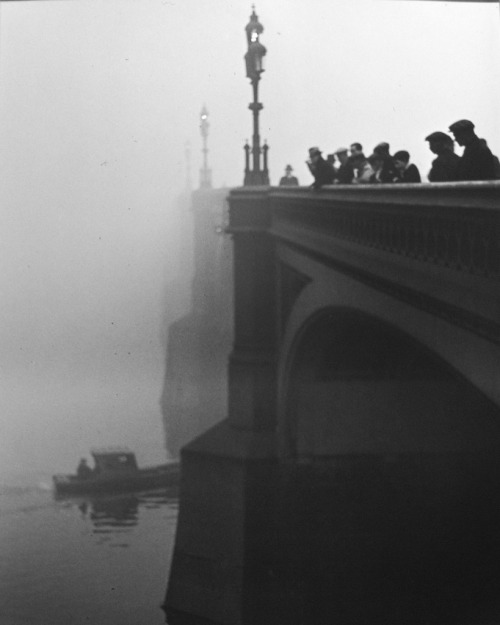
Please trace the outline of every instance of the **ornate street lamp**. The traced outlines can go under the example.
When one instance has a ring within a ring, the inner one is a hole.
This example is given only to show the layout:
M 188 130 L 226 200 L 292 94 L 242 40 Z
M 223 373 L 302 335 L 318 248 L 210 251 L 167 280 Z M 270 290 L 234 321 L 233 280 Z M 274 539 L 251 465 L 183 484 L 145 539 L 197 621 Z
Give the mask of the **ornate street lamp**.
M 204 104 L 200 114 L 200 129 L 203 142 L 203 146 L 202 150 L 203 156 L 203 167 L 200 171 L 200 188 L 212 188 L 211 175 L 211 169 L 208 168 L 208 153 L 207 142 L 209 125 L 208 120 L 208 112 Z
M 253 102 L 248 106 L 253 113 L 253 136 L 251 149 L 248 143 L 244 146 L 245 154 L 245 175 L 244 182 L 245 186 L 269 184 L 269 174 L 267 164 L 267 152 L 269 148 L 266 143 L 261 149 L 259 131 L 259 112 L 264 106 L 258 102 L 258 85 L 261 75 L 264 70 L 263 59 L 266 53 L 266 48 L 260 43 L 259 38 L 264 29 L 255 12 L 255 6 L 252 4 L 252 13 L 250 20 L 245 29 L 248 49 L 245 55 L 246 73 L 253 87 Z M 252 168 L 250 168 L 250 152 L 252 156 Z M 263 166 L 261 170 L 261 154 L 263 154 Z

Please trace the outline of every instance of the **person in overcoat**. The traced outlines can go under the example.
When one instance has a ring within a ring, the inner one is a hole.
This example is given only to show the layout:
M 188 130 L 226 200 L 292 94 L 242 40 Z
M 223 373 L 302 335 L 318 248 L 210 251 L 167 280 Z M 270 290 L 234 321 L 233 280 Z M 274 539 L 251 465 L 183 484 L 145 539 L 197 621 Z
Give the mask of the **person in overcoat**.
M 464 151 L 457 164 L 457 168 L 455 174 L 457 181 L 470 181 L 495 180 L 495 164 L 494 157 L 491 151 L 487 146 L 485 141 L 479 138 L 474 131 L 475 125 L 469 120 L 462 119 L 452 124 L 449 128 L 458 144 L 464 147 Z
M 428 174 L 428 180 L 431 182 L 447 182 L 456 180 L 456 171 L 460 157 L 454 151 L 454 141 L 450 136 L 443 132 L 439 131 L 435 131 L 427 136 L 425 140 L 429 142 L 429 148 L 432 153 L 436 154 L 436 158 L 432 162 L 431 168 Z
M 316 189 L 317 189 L 324 185 L 333 184 L 335 177 L 335 171 L 333 165 L 325 160 L 322 156 L 322 154 L 318 147 L 309 148 L 309 158 L 306 162 L 311 173 L 314 177 L 314 182 L 311 186 Z
M 289 163 L 285 169 L 285 175 L 280 179 L 279 186 L 299 186 L 298 178 L 292 175 L 293 168 Z

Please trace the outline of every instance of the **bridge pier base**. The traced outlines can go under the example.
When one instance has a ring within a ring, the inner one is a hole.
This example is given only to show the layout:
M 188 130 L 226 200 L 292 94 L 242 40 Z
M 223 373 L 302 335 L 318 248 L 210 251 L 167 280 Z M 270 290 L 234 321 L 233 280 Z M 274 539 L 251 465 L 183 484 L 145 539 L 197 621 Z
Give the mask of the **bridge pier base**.
M 275 472 L 276 462 L 274 434 L 269 432 L 252 432 L 233 428 L 226 421 L 216 426 L 184 448 L 182 452 L 181 504 L 175 548 L 166 600 L 167 615 L 172 611 L 197 616 L 222 625 L 264 622 L 257 620 L 261 601 L 265 602 L 266 562 L 275 538 L 272 534 L 273 525 L 270 519 L 273 476 Z M 168 622 L 176 622 L 173 616 Z
M 169 625 L 212 623 L 223 625 L 321 625 L 328 622 L 344 625 L 370 624 L 447 625 L 498 622 L 500 590 L 500 497 L 497 491 L 500 461 L 494 454 L 421 454 L 339 456 L 316 462 L 276 461 L 273 436 L 233 430 L 226 422 L 211 430 L 184 449 L 179 524 L 166 602 Z

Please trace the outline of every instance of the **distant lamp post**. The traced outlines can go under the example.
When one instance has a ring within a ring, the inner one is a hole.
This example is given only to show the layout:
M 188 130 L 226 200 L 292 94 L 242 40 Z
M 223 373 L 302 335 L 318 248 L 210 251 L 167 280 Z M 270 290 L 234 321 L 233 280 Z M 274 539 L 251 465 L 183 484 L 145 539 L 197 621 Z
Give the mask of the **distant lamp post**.
M 248 49 L 245 55 L 246 73 L 251 82 L 253 89 L 253 101 L 248 107 L 253 113 L 253 135 L 251 148 L 246 142 L 244 147 L 245 153 L 245 173 L 244 186 L 263 185 L 269 185 L 269 175 L 267 163 L 267 152 L 269 148 L 266 143 L 261 149 L 259 130 L 259 112 L 264 106 L 258 102 L 258 85 L 261 75 L 264 70 L 263 61 L 267 51 L 265 47 L 260 43 L 259 38 L 264 29 L 255 12 L 255 6 L 252 4 L 252 13 L 250 20 L 245 29 Z M 261 154 L 263 154 L 263 166 L 261 170 Z M 250 153 L 252 157 L 252 167 L 250 167 Z
M 202 150 L 203 156 L 203 166 L 200 172 L 200 188 L 212 188 L 211 175 L 211 169 L 208 168 L 208 153 L 207 142 L 209 125 L 208 118 L 208 112 L 204 104 L 200 114 L 200 129 L 203 142 L 203 146 Z

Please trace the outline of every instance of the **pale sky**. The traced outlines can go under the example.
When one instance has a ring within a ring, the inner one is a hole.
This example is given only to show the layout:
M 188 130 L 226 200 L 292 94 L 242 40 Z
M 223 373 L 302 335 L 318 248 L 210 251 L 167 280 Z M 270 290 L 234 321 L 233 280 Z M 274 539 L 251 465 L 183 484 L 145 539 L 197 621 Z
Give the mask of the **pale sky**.
M 2 396 L 0 400 L 0 469 L 29 462 L 48 470 L 78 456 L 94 443 L 134 443 L 134 437 L 159 438 L 161 419 L 158 403 L 163 372 L 164 347 L 161 341 L 169 281 L 181 278 L 179 256 L 190 219 L 175 208 L 175 199 L 186 184 L 185 144 L 191 142 L 193 183 L 197 184 L 200 161 L 199 112 L 205 103 L 210 113 L 209 158 L 215 185 L 237 186 L 243 182 L 244 140 L 251 139 L 252 119 L 248 107 L 252 94 L 242 61 L 246 50 L 245 29 L 252 3 L 240 0 L 43 0 L 0 4 L 0 350 Z M 268 139 L 271 180 L 276 184 L 286 164 L 291 162 L 302 184 L 312 183 L 304 163 L 309 146 L 318 145 L 327 153 L 357 140 L 369 155 L 376 142 L 389 141 L 392 150 L 407 149 L 425 176 L 432 160 L 424 136 L 461 118 L 471 118 L 494 152 L 500 155 L 499 4 L 358 0 L 259 0 L 255 7 L 265 30 L 260 41 L 267 47 L 266 68 L 260 87 L 262 139 Z M 71 441 L 63 461 L 54 460 L 61 435 Z M 129 433 L 117 441 L 123 418 Z

